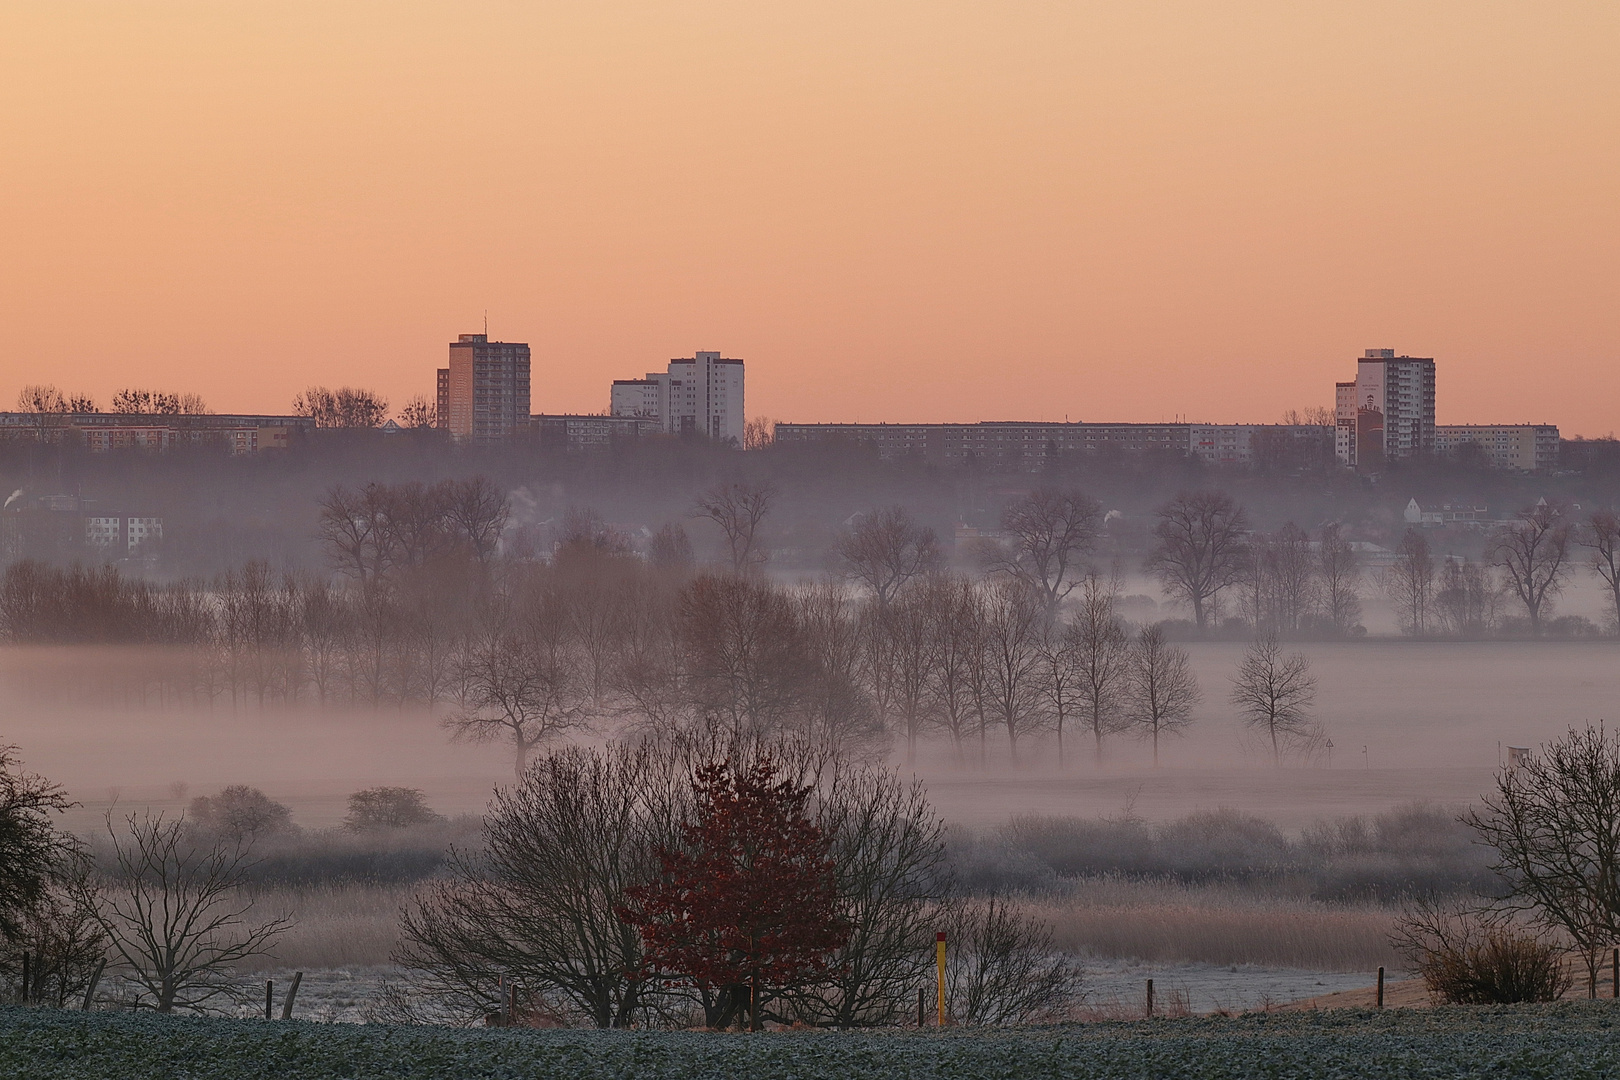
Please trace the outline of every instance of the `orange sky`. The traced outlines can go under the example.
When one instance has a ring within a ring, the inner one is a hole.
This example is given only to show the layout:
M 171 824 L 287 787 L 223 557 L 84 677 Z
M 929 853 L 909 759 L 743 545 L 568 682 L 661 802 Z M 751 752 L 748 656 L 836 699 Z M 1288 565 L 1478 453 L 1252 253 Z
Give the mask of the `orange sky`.
M 1365 347 L 1438 358 L 1441 422 L 1550 421 L 1591 436 L 1620 426 L 1620 3 L 944 0 L 594 0 L 561 4 L 523 0 L 10 0 L 0 8 L 0 403 L 36 378 L 101 396 L 129 383 L 201 392 L 216 410 L 281 410 L 308 383 L 372 385 L 395 401 L 428 392 L 448 341 L 490 319 L 491 335 L 533 343 L 535 411 L 605 409 L 608 383 L 704 347 L 749 360 L 749 412 L 793 420 L 1170 419 L 1273 421 L 1287 408 L 1326 403 Z

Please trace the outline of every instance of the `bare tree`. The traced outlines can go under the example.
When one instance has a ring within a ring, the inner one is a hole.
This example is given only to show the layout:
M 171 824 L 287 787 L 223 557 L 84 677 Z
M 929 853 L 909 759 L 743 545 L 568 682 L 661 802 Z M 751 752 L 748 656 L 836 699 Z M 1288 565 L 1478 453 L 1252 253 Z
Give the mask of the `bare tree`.
M 1314 601 L 1314 564 L 1308 534 L 1289 521 L 1278 532 L 1254 537 L 1251 542 L 1245 594 L 1247 614 L 1254 628 L 1291 635 L 1300 629 Z
M 415 395 L 406 402 L 398 416 L 397 420 L 401 427 L 416 430 L 431 429 L 437 426 L 437 403 L 423 395 Z
M 1178 733 L 1192 722 L 1191 711 L 1201 698 L 1186 652 L 1169 644 L 1160 625 L 1142 628 L 1134 643 L 1128 660 L 1130 701 L 1129 716 L 1139 735 L 1152 741 L 1154 767 L 1158 766 L 1161 737 Z
M 600 750 L 571 747 L 540 757 L 513 788 L 497 790 L 485 820 L 482 853 L 452 852 L 448 874 L 426 884 L 403 914 L 399 962 L 424 974 L 434 996 L 475 1016 L 504 1010 L 502 979 L 520 984 L 543 1005 L 553 1004 L 601 1028 L 626 1027 L 645 1016 L 660 987 L 643 976 L 640 934 L 615 913 L 628 902 L 627 888 L 657 880 L 659 843 L 672 837 L 681 814 L 667 803 L 683 785 L 670 768 L 671 759 L 651 745 L 610 747 Z
M 1597 511 L 1592 514 L 1587 528 L 1581 535 L 1581 542 L 1592 550 L 1592 567 L 1606 585 L 1611 599 L 1611 613 L 1617 633 L 1620 633 L 1620 516 L 1611 511 Z
M 748 451 L 767 449 L 775 443 L 775 428 L 778 421 L 764 416 L 757 416 L 745 422 L 743 449 Z
M 1051 928 L 1030 918 L 1005 897 L 957 901 L 946 909 L 947 934 L 956 944 L 948 955 L 946 986 L 948 1013 L 954 1023 L 966 1025 L 1002 1025 L 1062 1017 L 1079 996 L 1081 972 L 1077 964 L 1053 947 Z
M 322 501 L 318 529 L 329 558 L 339 572 L 353 577 L 363 585 L 373 584 L 394 566 L 394 546 L 389 509 L 390 495 L 385 485 L 370 483 L 357 492 L 335 485 Z
M 1048 621 L 1045 597 L 1015 578 L 991 582 L 984 595 L 983 682 L 988 711 L 1005 731 L 1010 759 L 1017 761 L 1019 740 L 1036 728 L 1043 718 L 1042 642 Z
M 1078 714 L 1093 739 L 1096 763 L 1101 764 L 1104 737 L 1126 730 L 1131 723 L 1128 711 L 1130 697 L 1131 643 L 1124 622 L 1116 611 L 1117 580 L 1105 582 L 1094 573 L 1087 576 L 1076 612 L 1065 631 L 1066 648 L 1073 666 Z
M 164 820 L 163 816 L 126 817 L 124 830 L 115 829 L 110 814 L 106 821 L 114 867 L 100 894 L 86 897 L 116 957 L 143 995 L 141 1004 L 163 1014 L 180 1010 L 203 1011 L 220 998 L 235 998 L 234 965 L 268 951 L 292 923 L 280 917 L 257 923 L 247 919 L 254 905 L 242 892 L 251 863 L 246 846 L 223 838 L 205 839 L 185 827 L 184 819 Z
M 694 512 L 695 516 L 707 518 L 715 523 L 723 532 L 734 573 L 740 574 L 764 562 L 767 554 L 759 538 L 759 528 L 777 498 L 778 492 L 774 484 L 750 484 L 739 481 L 715 486 L 699 496 Z
M 1335 634 L 1348 635 L 1359 623 L 1362 611 L 1358 588 L 1361 577 L 1361 569 L 1355 549 L 1343 536 L 1339 522 L 1332 522 L 1322 528 L 1317 555 L 1317 574 L 1321 589 L 1319 599 L 1325 621 Z
M 951 890 L 950 869 L 944 848 L 942 824 L 929 804 L 920 780 L 907 784 L 883 768 L 836 761 L 823 770 L 818 788 L 816 822 L 833 840 L 831 855 L 838 879 L 839 910 L 851 931 L 830 965 L 826 983 L 790 995 L 791 1012 L 811 1024 L 841 1028 L 895 1025 L 908 1015 L 913 990 L 933 960 L 927 948 L 937 928 L 937 905 Z
M 1428 630 L 1435 575 L 1434 559 L 1426 538 L 1416 527 L 1410 527 L 1406 531 L 1396 553 L 1396 561 L 1385 570 L 1383 576 L 1384 589 L 1395 606 L 1402 632 L 1414 636 L 1423 636 Z
M 455 738 L 478 742 L 506 742 L 513 749 L 515 774 L 521 781 L 530 752 L 587 720 L 584 690 L 577 675 L 575 660 L 562 645 L 560 619 L 554 613 L 534 627 L 489 631 L 468 655 L 463 679 L 466 687 L 466 708 L 443 721 Z
M 313 385 L 293 399 L 293 410 L 295 414 L 312 418 L 319 428 L 341 428 L 368 429 L 380 426 L 386 419 L 388 404 L 386 399 L 369 390 L 345 387 L 335 390 Z
M 1092 549 L 1100 532 L 1103 514 L 1100 502 L 1082 492 L 1041 487 L 1005 507 L 1000 524 L 1010 538 L 1010 545 L 994 545 L 986 550 L 987 570 L 1007 574 L 1040 596 L 1048 611 L 1053 612 L 1078 583 L 1074 578 L 1080 559 Z
M 1198 629 L 1206 629 L 1221 591 L 1241 581 L 1248 565 L 1248 550 L 1245 538 L 1247 523 L 1245 511 L 1223 492 L 1182 492 L 1158 511 L 1155 529 L 1156 545 L 1147 562 L 1147 569 L 1156 575 L 1168 594 L 1191 607 Z
M 652 565 L 660 569 L 681 571 L 688 569 L 694 564 L 693 546 L 685 529 L 679 523 L 666 523 L 652 536 L 648 548 L 648 558 Z
M 872 665 L 881 665 L 883 671 L 874 673 L 872 683 L 881 683 L 886 691 L 884 699 L 906 743 L 907 765 L 915 764 L 918 744 L 929 718 L 931 700 L 930 692 L 937 668 L 939 639 L 929 583 L 923 582 L 902 589 L 889 605 L 869 608 L 863 621 L 868 638 L 881 638 L 882 646 L 869 649 Z
M 495 555 L 510 515 L 510 501 L 507 494 L 484 476 L 475 476 L 470 478 L 445 482 L 441 487 L 442 511 L 448 521 L 451 530 L 464 541 L 479 561 L 486 561 Z
M 1489 569 L 1466 559 L 1448 558 L 1441 573 L 1439 587 L 1435 594 L 1432 606 L 1445 630 L 1454 635 L 1466 637 L 1483 635 L 1495 627 L 1499 589 Z
M 1498 852 L 1496 868 L 1510 891 L 1501 903 L 1504 908 L 1529 914 L 1544 925 L 1565 932 L 1586 959 L 1589 985 L 1594 992 L 1600 953 L 1620 937 L 1620 737 L 1590 724 L 1546 745 L 1526 761 L 1498 772 L 1494 792 L 1484 798 L 1482 806 L 1465 814 L 1463 820 Z
M 1268 635 L 1259 639 L 1249 647 L 1234 678 L 1230 701 L 1239 708 L 1246 726 L 1261 731 L 1270 741 L 1275 763 L 1280 765 L 1282 749 L 1289 744 L 1309 740 L 1314 731 L 1310 710 L 1315 698 L 1316 682 L 1310 671 L 1309 660 L 1302 654 L 1283 655 L 1276 637 Z
M 964 745 L 977 712 L 975 699 L 976 673 L 982 669 L 985 644 L 984 607 L 981 595 L 973 582 L 955 575 L 938 575 L 930 578 L 925 585 L 927 616 L 933 639 L 934 666 L 928 689 L 930 714 L 935 724 L 948 734 L 959 765 L 965 762 Z
M 1543 503 L 1519 514 L 1516 522 L 1500 527 L 1491 538 L 1491 557 L 1493 564 L 1503 571 L 1509 588 L 1525 606 L 1532 634 L 1540 635 L 1544 616 L 1551 608 L 1569 573 L 1568 557 L 1571 528 L 1556 508 Z
M 863 515 L 848 535 L 839 542 L 837 550 L 846 574 L 871 590 L 879 607 L 887 606 L 898 590 L 915 577 L 939 568 L 941 553 L 933 530 L 916 523 L 903 507 L 893 506 Z
M 48 414 L 67 414 L 92 413 L 96 411 L 95 401 L 89 396 L 81 394 L 64 394 L 52 384 L 30 384 L 22 387 L 17 394 L 17 406 L 19 411 L 42 417 Z
M 810 672 L 798 712 L 799 731 L 817 746 L 836 753 L 850 754 L 884 745 L 886 734 L 866 680 L 867 639 L 847 591 L 841 583 L 831 582 L 803 587 L 794 597 L 796 619 Z
M 803 633 L 790 599 L 763 583 L 740 577 L 701 576 L 690 584 L 680 596 L 680 634 L 684 647 L 688 689 L 698 709 L 720 721 L 734 733 L 778 730 L 804 702 L 815 669 L 806 651 Z
M 134 388 L 119 390 L 112 398 L 110 412 L 124 414 L 199 415 L 211 412 L 199 395 L 191 393 L 183 394 Z

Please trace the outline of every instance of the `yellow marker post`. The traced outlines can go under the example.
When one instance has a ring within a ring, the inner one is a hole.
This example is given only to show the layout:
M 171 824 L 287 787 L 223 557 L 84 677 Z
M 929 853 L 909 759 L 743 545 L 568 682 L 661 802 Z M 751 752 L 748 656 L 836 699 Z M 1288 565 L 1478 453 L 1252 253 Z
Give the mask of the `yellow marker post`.
M 945 982 L 946 960 L 946 933 L 942 931 L 936 935 L 937 987 L 938 1026 L 942 1028 L 946 1025 L 946 1001 Z

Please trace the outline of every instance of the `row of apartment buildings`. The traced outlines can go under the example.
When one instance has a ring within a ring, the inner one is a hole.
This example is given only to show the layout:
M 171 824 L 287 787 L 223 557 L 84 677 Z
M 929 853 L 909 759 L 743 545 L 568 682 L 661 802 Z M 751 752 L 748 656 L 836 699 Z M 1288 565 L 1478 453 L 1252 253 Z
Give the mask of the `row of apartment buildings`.
M 449 346 L 449 365 L 437 370 L 436 425 L 458 441 L 489 442 L 508 440 L 528 432 L 539 436 L 543 443 L 560 439 L 571 448 L 584 448 L 614 439 L 656 433 L 675 435 L 700 434 L 720 442 L 742 446 L 745 424 L 744 361 L 701 350 L 692 357 L 672 359 L 664 372 L 650 372 L 644 378 L 615 380 L 611 385 L 608 415 L 531 413 L 531 352 L 528 344 L 490 341 L 487 334 L 463 334 Z
M 0 412 L 0 439 L 20 439 L 50 443 L 75 442 L 95 452 L 134 449 L 162 452 L 189 446 L 223 449 L 232 454 L 252 454 L 264 449 L 286 449 L 297 436 L 315 427 L 313 418 L 298 416 L 226 414 L 148 414 Z
M 885 424 L 776 424 L 776 443 L 792 445 L 836 440 L 871 446 L 883 460 L 913 459 L 942 466 L 976 463 L 1021 464 L 1031 468 L 1073 454 L 1138 454 L 1156 452 L 1200 459 L 1212 464 L 1245 465 L 1268 463 L 1320 464 L 1332 453 L 1331 430 L 1319 425 L 1268 425 L 1165 423 L 1159 424 L 985 421 L 974 423 Z
M 1378 473 L 1388 462 L 1424 456 L 1460 457 L 1471 453 L 1492 467 L 1525 472 L 1545 472 L 1557 467 L 1560 437 L 1556 424 L 1439 425 L 1435 422 L 1437 381 L 1435 359 L 1397 356 L 1393 349 L 1367 349 L 1358 361 L 1356 379 L 1335 384 L 1335 453 L 1340 464 L 1364 473 Z
M 1436 372 L 1434 359 L 1396 356 L 1393 349 L 1370 349 L 1359 360 L 1356 380 L 1335 384 L 1335 424 L 1147 424 L 1060 422 L 984 422 L 961 424 L 777 424 L 775 440 L 787 444 L 839 440 L 871 446 L 886 460 L 910 458 L 944 466 L 979 461 L 1020 461 L 1031 467 L 1073 453 L 1168 451 L 1218 465 L 1311 466 L 1335 459 L 1343 466 L 1365 473 L 1378 473 L 1388 462 L 1430 456 L 1461 457 L 1472 454 L 1491 467 L 1522 472 L 1547 472 L 1557 467 L 1560 442 L 1559 428 L 1552 424 L 1436 425 Z

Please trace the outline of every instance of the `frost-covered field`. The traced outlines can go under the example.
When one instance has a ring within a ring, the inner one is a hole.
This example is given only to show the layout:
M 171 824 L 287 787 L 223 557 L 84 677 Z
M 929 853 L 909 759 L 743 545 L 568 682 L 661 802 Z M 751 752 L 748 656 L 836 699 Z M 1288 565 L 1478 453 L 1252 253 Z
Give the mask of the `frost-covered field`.
M 883 1078 L 1119 1078 L 1299 1078 L 1401 1077 L 1583 1080 L 1620 1074 L 1620 1042 L 1614 1036 L 1620 1013 L 1611 1001 L 1562 1005 L 1270 1014 L 984 1031 L 852 1033 L 800 1032 L 750 1035 L 689 1033 L 475 1030 L 190 1019 L 123 1013 L 84 1013 L 0 1008 L 0 1074 L 42 1080 L 89 1077 L 244 1080 L 248 1078 L 411 1077 L 424 1080 L 522 1077 L 617 1078 Z
M 1144 1010 L 1146 981 L 1153 978 L 1158 1008 L 1201 1013 L 1258 1009 L 1372 984 L 1375 976 L 1369 972 L 1328 972 L 1247 965 L 1184 964 L 1094 960 L 1085 963 L 1082 1012 L 1128 1017 Z M 363 1023 L 375 1018 L 379 994 L 387 983 L 406 983 L 408 975 L 396 968 L 386 966 L 315 969 L 304 972 L 295 1003 L 295 1018 L 330 1023 Z M 249 1001 L 236 1011 L 245 1018 L 262 1015 L 263 982 L 272 981 L 276 1016 L 294 974 L 290 969 L 278 969 L 255 973 L 244 982 Z

